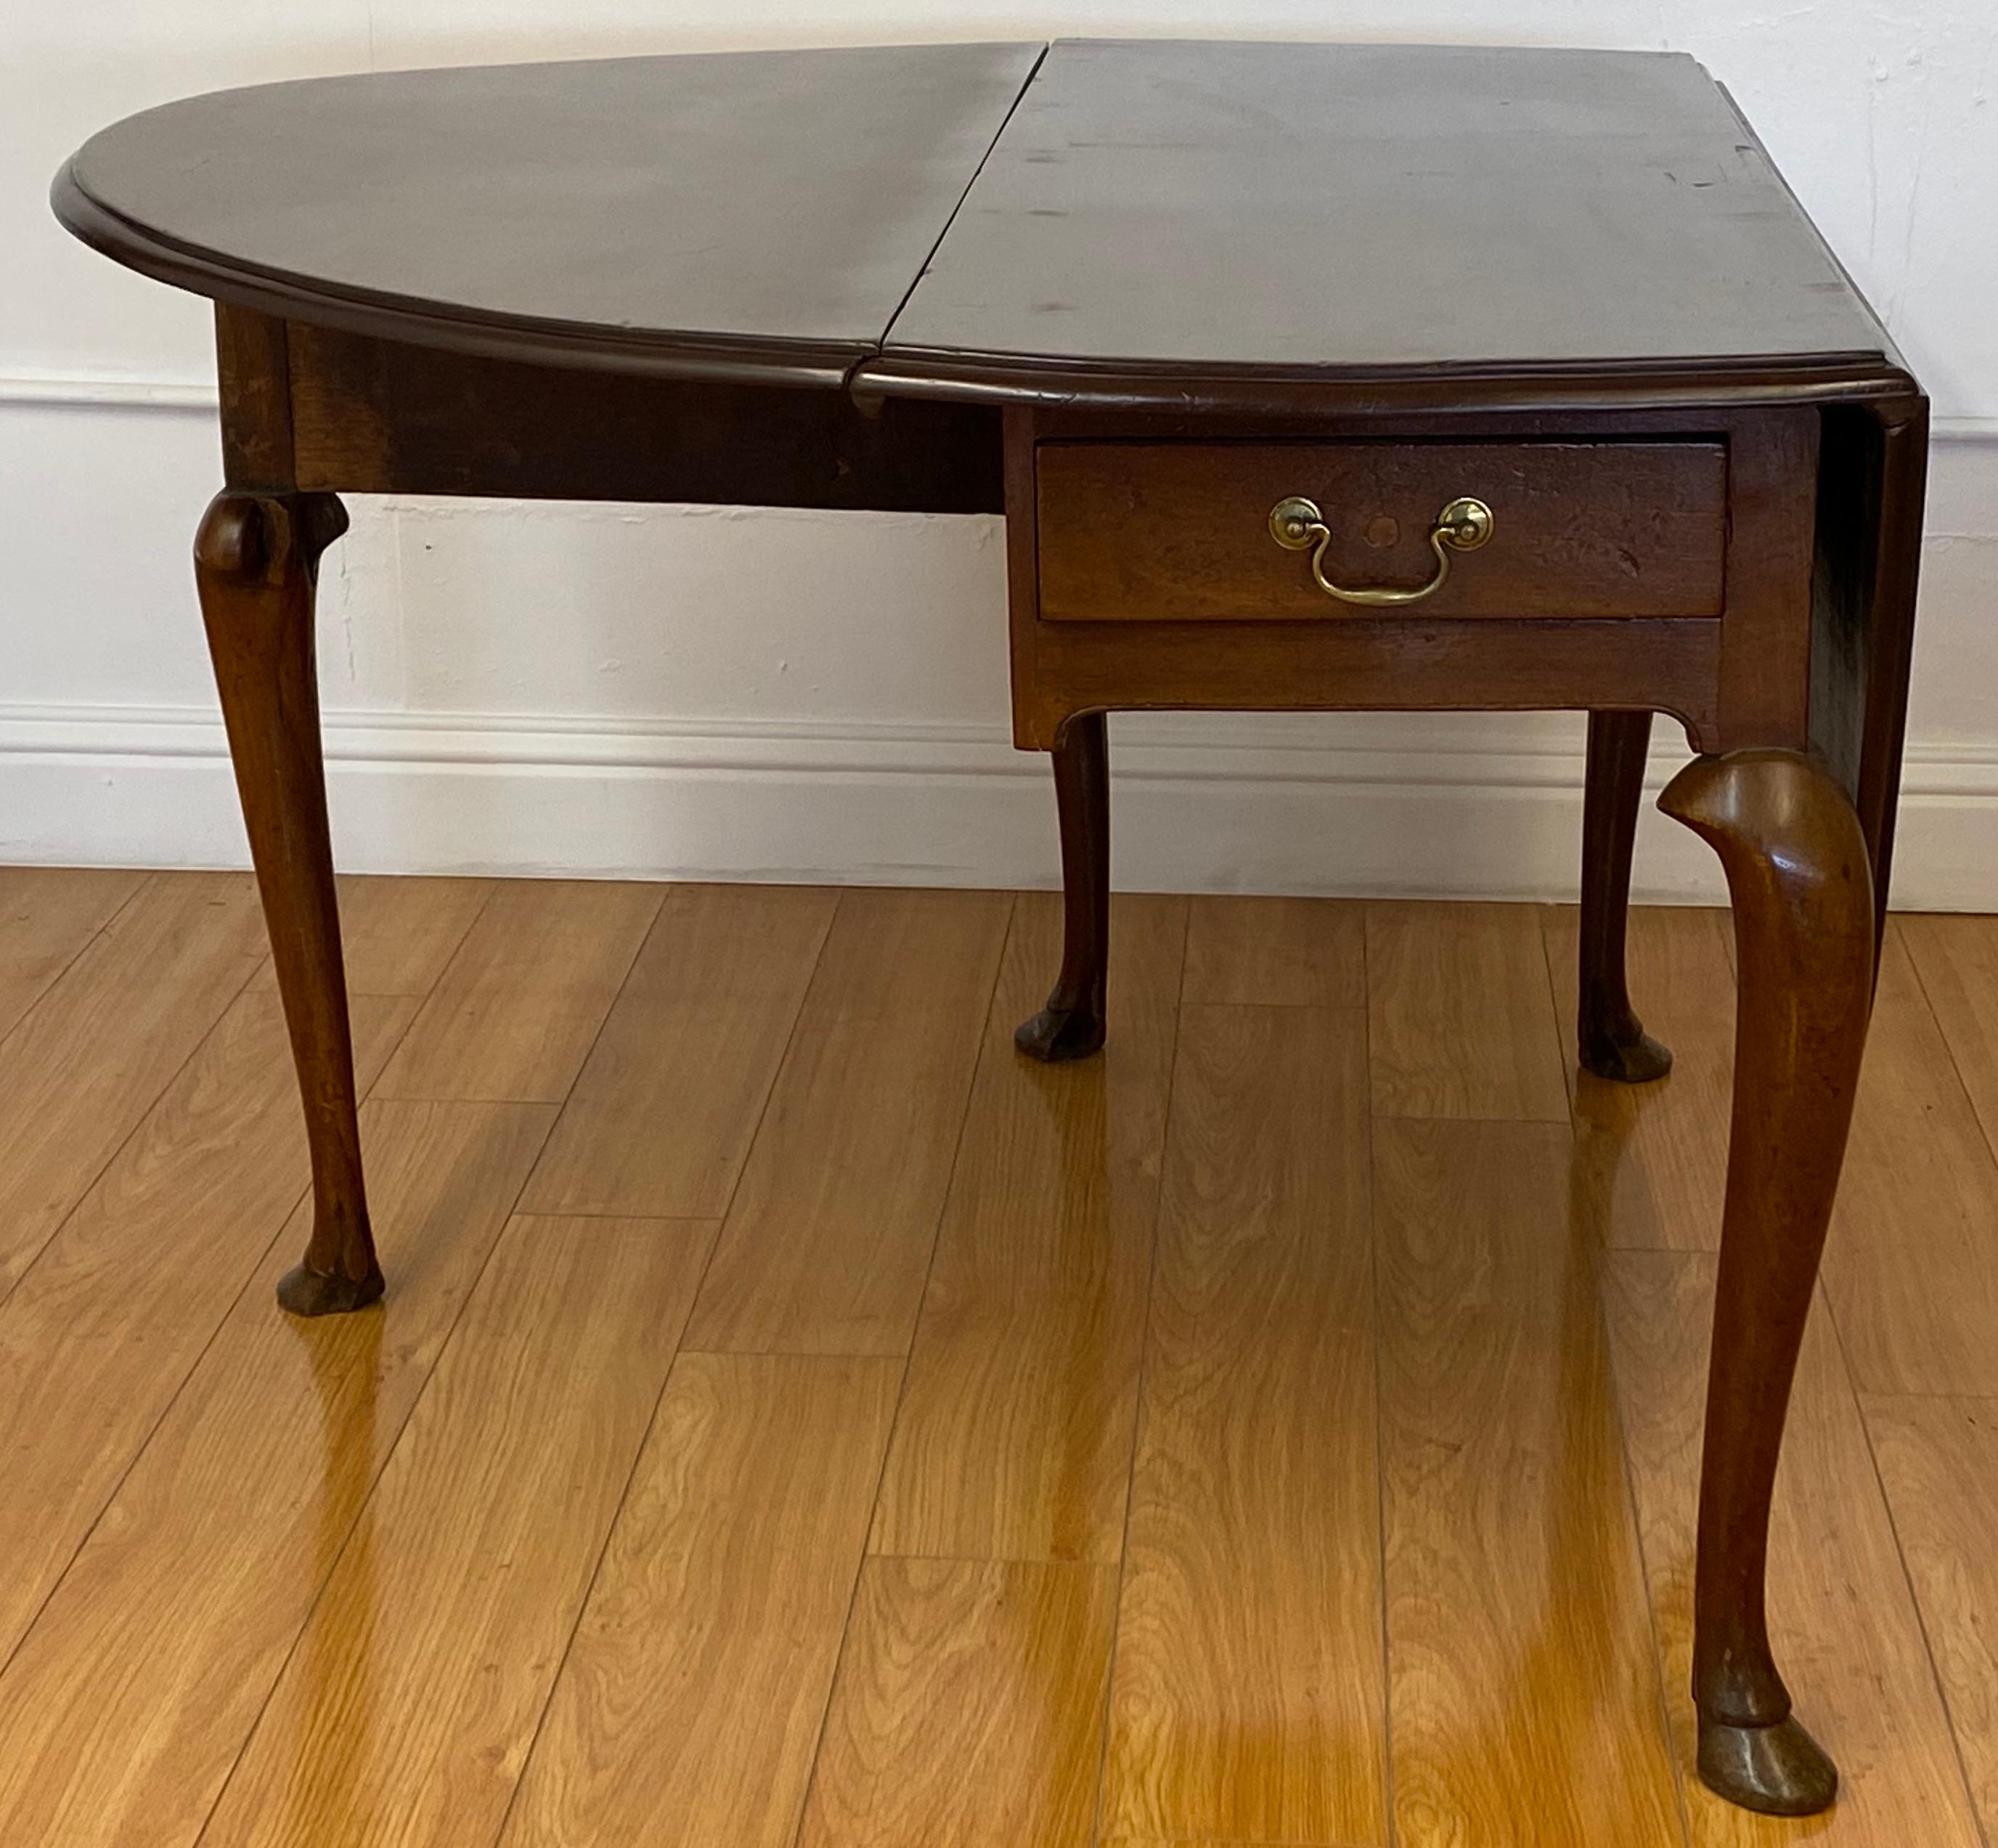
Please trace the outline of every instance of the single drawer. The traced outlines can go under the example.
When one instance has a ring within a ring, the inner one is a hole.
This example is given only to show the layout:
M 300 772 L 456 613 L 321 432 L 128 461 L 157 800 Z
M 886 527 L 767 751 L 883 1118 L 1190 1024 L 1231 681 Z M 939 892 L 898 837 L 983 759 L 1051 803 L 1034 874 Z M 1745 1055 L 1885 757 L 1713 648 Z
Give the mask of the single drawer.
M 1723 608 L 1727 517 L 1726 446 L 1708 441 L 1471 442 L 1355 441 L 1332 444 L 1045 442 L 1036 449 L 1039 614 L 1048 621 L 1327 620 L 1405 611 L 1426 618 L 1718 617 Z M 1432 537 L 1445 508 L 1468 497 L 1489 509 L 1489 535 L 1478 543 L 1474 513 Z M 1292 509 L 1282 544 L 1271 521 L 1280 502 L 1309 501 L 1316 521 Z M 1362 593 L 1361 601 L 1343 601 L 1317 582 L 1315 570 L 1333 588 Z

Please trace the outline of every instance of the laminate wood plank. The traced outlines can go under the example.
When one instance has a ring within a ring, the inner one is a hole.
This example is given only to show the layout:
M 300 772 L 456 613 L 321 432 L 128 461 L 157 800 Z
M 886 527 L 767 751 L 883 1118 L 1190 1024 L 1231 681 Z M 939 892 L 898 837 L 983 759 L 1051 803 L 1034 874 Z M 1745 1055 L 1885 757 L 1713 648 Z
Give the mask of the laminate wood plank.
M 865 1566 L 798 1843 L 807 1848 L 1086 1848 L 1091 1835 L 1107 1668 L 1117 1598 L 1115 1568 L 1072 1563 L 872 1559 Z
M 334 1842 L 484 1846 L 500 1827 L 662 1389 L 714 1230 L 710 1223 L 522 1218 L 509 1224 L 377 1484 L 202 1839 L 202 1848 L 319 1848 Z
M 1899 1544 L 1910 1575 L 1926 1637 L 1948 1705 L 1953 1732 L 1986 1841 L 1998 1840 L 1998 1400 L 1862 1395 L 1861 1401 Z
M 987 891 L 849 891 L 844 894 L 687 1329 L 686 1345 L 697 1350 L 883 1354 L 907 1353 L 943 1208 L 1011 909 L 1011 895 Z
M 812 888 L 695 886 L 672 888 L 578 1078 L 523 1200 L 523 1209 L 545 1214 L 593 1213 L 718 1219 L 727 1210 L 837 905 L 837 894 Z
M 1021 1057 L 1011 1041 L 1015 1024 L 1036 1010 L 1061 952 L 1059 895 L 1033 892 L 1017 900 L 869 1542 L 876 1553 L 1115 1562 L 1121 1555 L 1187 919 L 1184 899 L 1135 895 L 1112 897 L 1110 956 L 1114 1028 L 1098 1057 L 1051 1065 Z
M 459 947 L 498 882 L 473 878 L 340 874 L 337 884 L 347 987 L 350 995 L 427 995 Z M 268 964 L 258 977 L 259 985 L 275 988 L 275 973 Z
M 1182 1015 L 1160 1211 L 1159 1245 L 1113 1678 L 1101 1826 L 1105 1834 L 1211 1836 L 1259 1841 L 1345 1844 L 1384 1841 L 1384 1691 L 1371 1285 L 1364 1016 L 1357 1009 L 1187 1007 Z
M 1908 952 L 1990 1146 L 1998 1150 L 1998 919 L 1986 916 L 1902 914 L 1889 926 Z
M 1727 912 L 1691 908 L 1638 907 L 1629 913 L 1626 965 L 1633 1003 L 1647 1030 L 1672 1050 L 1673 1068 L 1664 1078 L 1635 1086 L 1604 1079 L 1579 1069 L 1575 1057 L 1578 912 L 1568 906 L 1549 908 L 1544 917 L 1545 940 L 1570 1084 L 1576 1142 L 1576 1178 L 1605 1243 L 1618 1248 L 1716 1249 L 1719 1243 L 1731 1111 L 1736 994 Z
M 1537 911 L 1522 905 L 1373 903 L 1366 910 L 1372 1109 L 1379 1116 L 1567 1122 L 1569 1109 Z
M 1191 900 L 1183 998 L 1190 1004 L 1288 1005 L 1327 1007 L 1366 1006 L 1365 907 L 1359 903 L 1311 898 L 1202 895 Z
M 383 1309 L 299 1323 L 273 1309 L 271 1293 L 304 1237 L 303 1208 L 225 1322 L 0 1678 L 0 1840 L 146 1843 L 147 1848 L 188 1848 L 199 1832 L 495 1243 L 554 1112 L 544 1106 L 372 1102 L 361 1112 L 378 1241 L 393 1282 Z
M 1374 1127 L 1374 1227 L 1378 1252 L 1379 1379 L 1392 1789 L 1400 1839 L 1510 1848 L 1649 1848 L 1682 1839 L 1641 1562 L 1628 1493 L 1597 1281 L 1594 1228 L 1568 1213 L 1570 1136 L 1554 1125 L 1379 1121 Z
M 10 1289 L 252 974 L 264 953 L 263 925 L 254 884 L 247 874 L 154 875 L 59 977 L 0 1047 L 0 1294 Z
M 140 887 L 147 877 L 141 872 L 109 869 L 0 867 L 0 1039 L 5 1036 Z
M 309 1172 L 284 1021 L 275 995 L 251 988 L 240 996 L 62 1225 L 0 1310 L 0 1455 L 8 1459 L 0 1514 L 0 1661 L 12 1649 L 305 1191 Z M 353 1009 L 358 1081 L 364 1086 L 382 1064 L 416 1010 L 410 998 L 360 998 Z
M 1903 1568 L 1837 1339 L 1821 1300 L 1806 1333 L 1772 1520 L 1768 1583 L 1770 1633 L 1803 1721 L 1839 1764 L 1842 1778 L 1836 1808 L 1801 1829 L 1826 1848 L 1974 1848 L 1979 1839 Z M 1622 1251 L 1606 1254 L 1606 1296 L 1616 1381 L 1681 1779 L 1694 1848 L 1785 1848 L 1799 1840 L 1801 1826 L 1737 1809 L 1706 1791 L 1693 1776 L 1695 1718 L 1689 1692 L 1694 1530 L 1715 1259 L 1705 1254 Z
M 903 1365 L 867 1357 L 683 1354 L 675 1364 L 524 1777 L 501 1848 L 569 1848 L 570 1843 L 645 1842 L 649 1848 L 791 1848 L 862 1555 Z
M 665 898 L 662 887 L 617 882 L 522 880 L 503 882 L 493 893 L 433 989 L 421 1013 L 375 1088 L 384 1099 L 561 1102 L 567 1095 Z
M 1855 1386 L 1863 1391 L 1998 1396 L 1998 1168 L 1901 938 L 1891 927 L 1884 946 L 1869 1036 L 1841 1185 L 1823 1259 L 1823 1275 Z

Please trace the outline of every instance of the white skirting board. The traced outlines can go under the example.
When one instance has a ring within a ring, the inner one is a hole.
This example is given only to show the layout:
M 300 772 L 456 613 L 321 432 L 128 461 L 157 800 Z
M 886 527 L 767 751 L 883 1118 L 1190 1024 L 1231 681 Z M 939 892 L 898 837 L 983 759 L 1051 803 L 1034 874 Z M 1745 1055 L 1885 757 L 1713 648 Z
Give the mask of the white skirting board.
M 1051 884 L 1059 867 L 1048 763 L 1012 750 L 1005 729 L 1003 545 L 997 521 L 377 500 L 362 497 L 321 589 L 320 661 L 337 856 L 352 870 L 1000 885 Z M 0 375 L 0 529 L 10 574 L 0 594 L 0 860 L 240 866 L 247 855 L 185 562 L 187 544 L 216 473 L 211 386 L 188 382 Z M 1241 715 L 1121 716 L 1112 720 L 1113 880 L 1123 888 L 1568 898 L 1578 878 L 1582 727 L 1577 715 Z M 1896 900 L 1902 906 L 1998 909 L 1998 418 L 1942 419 L 1934 458 Z M 1641 898 L 1719 900 L 1717 863 L 1689 832 L 1648 812 L 1640 824 L 1634 885 Z M 1678 727 L 1660 722 L 1654 786 L 1685 756 Z
M 325 727 L 337 857 L 349 870 L 982 886 L 1046 886 L 1059 873 L 1047 760 L 1015 752 L 998 731 L 740 723 L 679 725 L 446 715 L 333 715 Z M 1113 877 L 1119 888 L 1564 899 L 1576 889 L 1582 766 L 1578 719 L 1482 715 L 1304 724 L 1231 718 L 1112 720 Z M 0 706 L 0 861 L 204 867 L 247 863 L 219 717 L 197 708 Z M 1998 748 L 1917 745 L 1909 753 L 1893 895 L 1898 908 L 1998 910 Z M 1641 821 L 1633 887 L 1640 900 L 1718 902 L 1723 890 L 1712 853 L 1686 831 L 1647 809 Z M 1661 721 L 1651 780 L 1655 789 L 1685 756 L 1676 727 Z

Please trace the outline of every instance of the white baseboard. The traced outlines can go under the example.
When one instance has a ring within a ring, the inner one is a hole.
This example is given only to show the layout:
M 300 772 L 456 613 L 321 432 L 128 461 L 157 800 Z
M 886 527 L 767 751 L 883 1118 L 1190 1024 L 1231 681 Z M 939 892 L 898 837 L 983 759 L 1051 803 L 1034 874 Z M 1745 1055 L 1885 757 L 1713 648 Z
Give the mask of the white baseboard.
M 1058 869 L 1047 763 L 1014 752 L 1001 728 L 349 713 L 327 716 L 330 796 L 340 863 L 358 869 L 994 885 L 1053 884 Z M 1570 897 L 1576 884 L 1582 763 L 1579 721 L 1502 716 L 1298 724 L 1265 718 L 1113 721 L 1114 878 L 1125 888 Z M 247 859 L 219 720 L 213 708 L 0 704 L 0 860 L 140 865 L 239 866 Z M 1903 906 L 1998 909 L 1998 743 L 1921 743 L 1910 752 L 1894 897 Z M 195 420 L 212 415 L 213 386 L 202 380 L 16 372 L 0 375 L 0 412 L 50 407 Z M 1718 900 L 1722 888 L 1713 856 L 1688 833 L 1647 811 L 1640 825 L 1635 887 L 1644 898 Z M 1936 431 L 1962 462 L 1939 532 L 1986 534 L 1986 450 L 1998 454 L 1998 417 L 1942 417 Z M 1948 617 L 1967 637 L 1982 610 L 1972 563 L 1958 568 Z M 1677 728 L 1661 726 L 1654 784 L 1679 760 Z M 1951 659 L 1984 659 L 1967 639 Z
M 980 728 L 551 719 L 497 715 L 329 714 L 326 740 L 337 856 L 351 870 L 1000 886 L 1051 884 L 1058 873 L 1046 760 L 1015 752 L 1001 732 Z M 1113 720 L 1114 874 L 1122 888 L 1559 898 L 1575 893 L 1582 765 L 1578 721 L 1480 715 L 1449 720 L 1377 718 L 1348 726 L 1253 718 Z M 15 862 L 213 867 L 247 863 L 220 718 L 198 708 L 0 705 L 0 859 Z M 1905 783 L 1894 900 L 1902 908 L 1998 910 L 1998 747 L 1925 744 L 1911 748 Z M 1640 825 L 1635 890 L 1644 900 L 1717 902 L 1723 891 L 1713 856 L 1691 835 L 1647 811 Z M 1655 785 L 1684 757 L 1675 732 L 1661 725 Z

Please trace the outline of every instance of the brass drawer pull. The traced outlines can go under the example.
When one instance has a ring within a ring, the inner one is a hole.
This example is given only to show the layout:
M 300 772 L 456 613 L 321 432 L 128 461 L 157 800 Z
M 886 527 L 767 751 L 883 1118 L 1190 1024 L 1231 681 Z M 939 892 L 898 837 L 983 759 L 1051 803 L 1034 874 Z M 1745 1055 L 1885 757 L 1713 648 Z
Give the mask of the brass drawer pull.
M 1494 516 L 1487 504 L 1471 497 L 1455 499 L 1442 508 L 1428 536 L 1437 562 L 1435 573 L 1426 584 L 1413 588 L 1349 589 L 1332 583 L 1323 573 L 1322 560 L 1332 535 L 1317 505 L 1308 499 L 1294 496 L 1280 501 L 1272 510 L 1268 521 L 1271 535 L 1280 546 L 1291 551 L 1312 550 L 1311 571 L 1318 587 L 1329 596 L 1347 603 L 1374 607 L 1406 605 L 1425 599 L 1442 587 L 1448 577 L 1451 551 L 1473 551 L 1486 543 L 1493 531 Z

